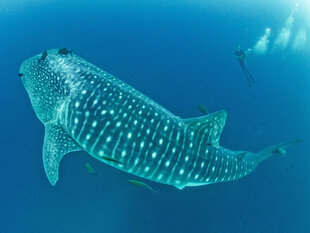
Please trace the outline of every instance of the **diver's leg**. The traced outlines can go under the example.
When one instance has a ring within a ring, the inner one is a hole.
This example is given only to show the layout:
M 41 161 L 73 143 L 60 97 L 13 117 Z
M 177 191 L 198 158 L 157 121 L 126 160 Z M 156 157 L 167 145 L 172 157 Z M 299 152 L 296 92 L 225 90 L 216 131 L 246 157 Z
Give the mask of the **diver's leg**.
M 251 87 L 252 87 L 252 85 L 251 81 L 248 76 L 246 72 L 245 74 L 248 86 Z
M 245 64 L 244 64 L 243 68 L 244 68 L 245 75 L 246 75 L 250 82 L 255 83 L 255 80 L 249 71 Z
M 240 65 L 243 71 L 246 78 L 247 83 L 249 87 L 252 87 L 251 80 L 249 76 L 249 73 L 245 65 L 245 64 L 240 62 Z
M 256 82 L 252 75 L 248 69 L 249 68 L 245 67 L 248 75 L 250 79 L 252 82 L 253 83 L 255 83 Z

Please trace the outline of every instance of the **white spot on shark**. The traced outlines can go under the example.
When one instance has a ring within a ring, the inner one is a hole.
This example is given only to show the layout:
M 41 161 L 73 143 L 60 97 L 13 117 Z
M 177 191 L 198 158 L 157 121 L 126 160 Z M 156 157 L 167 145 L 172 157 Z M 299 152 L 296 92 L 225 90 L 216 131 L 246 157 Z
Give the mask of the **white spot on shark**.
M 92 127 L 96 127 L 97 123 L 97 121 L 93 121 L 92 126 Z

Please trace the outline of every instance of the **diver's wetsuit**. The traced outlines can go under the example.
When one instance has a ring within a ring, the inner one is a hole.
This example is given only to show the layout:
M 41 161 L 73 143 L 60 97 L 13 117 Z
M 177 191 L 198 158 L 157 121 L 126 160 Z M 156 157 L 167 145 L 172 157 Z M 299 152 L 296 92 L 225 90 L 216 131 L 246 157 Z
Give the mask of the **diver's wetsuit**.
M 255 81 L 253 77 L 246 66 L 245 62 L 246 60 L 246 55 L 247 55 L 245 51 L 240 48 L 239 49 L 235 51 L 235 55 L 237 56 L 237 59 L 246 77 L 249 88 L 250 87 L 253 85 L 251 84 L 256 82 Z

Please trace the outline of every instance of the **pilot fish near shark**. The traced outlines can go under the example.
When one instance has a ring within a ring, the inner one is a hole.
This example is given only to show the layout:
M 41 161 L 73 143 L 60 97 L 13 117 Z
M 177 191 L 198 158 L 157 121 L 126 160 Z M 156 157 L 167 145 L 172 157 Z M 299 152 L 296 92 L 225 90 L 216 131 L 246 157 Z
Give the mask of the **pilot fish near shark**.
M 284 154 L 287 146 L 297 143 L 301 140 L 293 140 L 275 145 L 256 153 L 244 151 L 233 151 L 220 146 L 219 141 L 227 116 L 226 111 L 220 111 L 197 118 L 183 119 L 173 114 L 146 96 L 120 80 L 71 52 L 63 53 L 56 49 L 52 49 L 24 61 L 20 68 L 19 75 L 29 95 L 34 111 L 45 127 L 45 134 L 43 148 L 43 155 L 44 169 L 51 184 L 55 185 L 58 179 L 59 164 L 64 155 L 70 152 L 83 150 L 100 161 L 137 176 L 157 182 L 176 186 L 181 189 L 187 186 L 196 186 L 235 180 L 245 176 L 252 172 L 260 162 L 275 154 Z

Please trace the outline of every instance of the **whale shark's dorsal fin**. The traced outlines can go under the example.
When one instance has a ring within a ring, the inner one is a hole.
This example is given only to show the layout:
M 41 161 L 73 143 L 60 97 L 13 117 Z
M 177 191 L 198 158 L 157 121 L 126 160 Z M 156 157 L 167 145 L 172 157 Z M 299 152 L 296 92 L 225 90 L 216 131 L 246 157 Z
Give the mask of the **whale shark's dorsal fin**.
M 219 147 L 219 142 L 220 136 L 222 132 L 226 121 L 227 113 L 227 112 L 223 110 L 208 115 L 196 118 L 183 119 L 184 123 L 192 130 L 190 133 L 192 137 L 193 140 L 200 145 L 207 144 L 209 144 L 215 147 Z
M 58 179 L 59 164 L 64 155 L 70 152 L 75 151 L 81 150 L 81 147 L 56 123 L 51 120 L 45 123 L 45 133 L 43 149 L 43 158 L 44 168 L 49 181 L 53 185 L 55 185 Z

